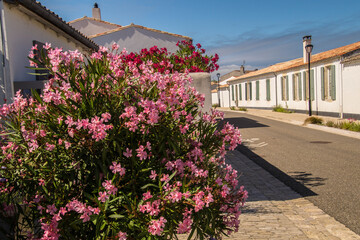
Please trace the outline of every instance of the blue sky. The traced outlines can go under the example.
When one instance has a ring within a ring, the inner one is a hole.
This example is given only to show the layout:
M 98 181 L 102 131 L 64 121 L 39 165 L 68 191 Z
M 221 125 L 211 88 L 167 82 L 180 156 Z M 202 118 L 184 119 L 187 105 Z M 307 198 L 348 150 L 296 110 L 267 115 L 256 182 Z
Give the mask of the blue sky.
M 245 69 L 262 68 L 280 62 L 300 57 L 302 53 L 302 37 L 306 35 L 312 35 L 313 54 L 360 41 L 360 0 L 260 0 L 181 0 L 96 0 L 101 10 L 102 20 L 124 25 L 132 23 L 169 32 L 192 37 L 195 43 L 201 43 L 209 54 L 219 53 L 220 59 L 220 66 L 219 73 L 224 74 L 238 68 L 245 61 Z M 41 3 L 67 21 L 86 16 L 91 17 L 91 12 L 95 0 L 40 0 Z

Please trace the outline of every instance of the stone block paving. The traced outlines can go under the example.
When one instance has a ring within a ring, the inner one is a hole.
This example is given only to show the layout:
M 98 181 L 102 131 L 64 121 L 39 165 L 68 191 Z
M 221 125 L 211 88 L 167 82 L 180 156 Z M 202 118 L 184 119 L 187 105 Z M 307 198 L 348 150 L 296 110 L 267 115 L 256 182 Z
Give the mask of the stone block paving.
M 231 164 L 240 174 L 239 182 L 249 193 L 249 197 L 240 217 L 240 227 L 238 232 L 231 235 L 231 237 L 224 237 L 224 239 L 241 240 L 253 239 L 262 240 L 306 240 L 310 239 L 323 240 L 360 240 L 360 236 L 350 230 L 297 193 L 285 185 L 259 166 L 237 151 L 232 151 L 227 154 L 227 163 Z M 186 239 L 186 236 L 179 236 L 179 239 Z

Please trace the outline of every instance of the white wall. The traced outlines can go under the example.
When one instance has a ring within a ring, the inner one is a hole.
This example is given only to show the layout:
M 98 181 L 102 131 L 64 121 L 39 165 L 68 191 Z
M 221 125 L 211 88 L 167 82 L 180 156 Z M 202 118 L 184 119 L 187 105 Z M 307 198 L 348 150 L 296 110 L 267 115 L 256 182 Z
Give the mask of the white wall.
M 218 92 L 213 92 L 211 93 L 212 99 L 212 104 L 218 104 L 219 102 L 219 97 Z
M 118 26 L 103 22 L 92 19 L 85 18 L 85 19 L 80 20 L 78 21 L 72 22 L 69 24 L 87 36 L 89 36 L 101 33 L 118 28 L 120 27 Z
M 211 86 L 210 88 L 211 82 L 210 74 L 208 73 L 203 72 L 199 72 L 197 73 L 190 73 L 190 77 L 192 78 L 192 84 L 191 84 L 199 93 L 204 94 L 205 98 L 204 106 L 202 109 L 203 112 L 210 112 L 210 108 L 212 107 L 211 90 Z
M 134 26 L 118 31 L 104 35 L 93 38 L 93 41 L 98 44 L 106 47 L 110 49 L 113 43 L 117 43 L 120 47 L 121 50 L 125 47 L 128 52 L 138 52 L 144 48 L 150 48 L 154 46 L 161 48 L 165 47 L 170 52 L 176 52 L 178 48 L 176 45 L 178 41 L 187 40 L 183 38 L 163 33 L 156 32 L 144 29 Z
M 63 35 L 57 33 L 31 17 L 18 10 L 18 7 L 12 6 L 10 9 L 8 4 L 4 4 L 4 28 L 7 50 L 7 61 L 9 68 L 11 81 L 31 81 L 35 80 L 35 76 L 29 75 L 28 73 L 33 71 L 24 67 L 29 66 L 28 54 L 31 49 L 33 41 L 34 40 L 45 43 L 48 42 L 52 44 L 52 47 L 63 47 L 64 50 L 73 50 L 77 49 L 80 51 L 85 51 L 80 46 L 62 36 Z
M 304 111 L 308 111 L 308 102 L 304 98 L 304 85 L 303 72 L 307 70 L 307 66 L 300 67 L 277 73 L 277 77 L 273 74 L 262 75 L 240 80 L 230 81 L 228 85 L 233 85 L 237 87 L 240 83 L 242 86 L 242 100 L 239 100 L 238 107 L 271 108 L 277 104 L 290 109 Z M 341 108 L 340 109 L 342 95 L 341 80 L 343 78 L 344 84 L 344 113 L 355 113 L 360 114 L 360 108 L 353 102 L 360 102 L 360 63 L 358 63 L 354 66 L 349 66 L 344 69 L 343 76 L 339 57 L 335 59 L 331 59 L 317 63 L 311 65 L 311 69 L 314 69 L 314 86 L 315 98 L 312 102 L 312 110 L 313 114 L 325 112 L 330 113 L 336 116 L 340 116 Z M 321 100 L 321 67 L 335 65 L 335 71 L 336 93 L 336 100 Z M 300 73 L 301 79 L 301 100 L 294 100 L 293 91 L 293 82 L 292 78 L 295 73 Z M 289 100 L 282 100 L 281 77 L 288 75 L 289 87 Z M 245 100 L 245 82 L 252 82 L 252 100 Z M 270 79 L 270 92 L 271 101 L 266 101 L 266 79 Z M 260 99 L 256 101 L 256 81 L 259 81 L 260 91 L 259 95 Z M 236 102 L 232 100 L 231 86 L 229 87 L 230 101 L 231 106 L 236 106 Z
M 227 88 L 221 88 L 220 91 L 220 106 L 223 107 L 230 107 L 229 96 L 230 96 L 229 93 L 229 87 L 225 87 Z
M 352 62 L 344 64 L 343 72 L 343 76 L 342 76 L 344 81 L 343 86 L 343 109 L 344 113 L 360 114 L 360 60 L 357 60 Z

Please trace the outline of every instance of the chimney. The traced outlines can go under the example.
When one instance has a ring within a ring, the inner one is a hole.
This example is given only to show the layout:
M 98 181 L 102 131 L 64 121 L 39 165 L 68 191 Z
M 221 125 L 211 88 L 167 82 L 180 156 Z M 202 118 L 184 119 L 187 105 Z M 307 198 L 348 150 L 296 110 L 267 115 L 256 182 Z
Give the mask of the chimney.
M 101 20 L 101 17 L 100 8 L 98 8 L 98 4 L 96 3 L 95 2 L 94 7 L 92 10 L 92 17 L 96 19 Z
M 241 65 L 240 68 L 240 73 L 241 75 L 245 74 L 245 70 L 244 65 Z
M 311 35 L 307 35 L 309 36 L 304 36 L 303 39 L 303 61 L 304 63 L 308 63 L 309 60 L 307 54 L 306 49 L 305 47 L 310 44 L 311 44 Z

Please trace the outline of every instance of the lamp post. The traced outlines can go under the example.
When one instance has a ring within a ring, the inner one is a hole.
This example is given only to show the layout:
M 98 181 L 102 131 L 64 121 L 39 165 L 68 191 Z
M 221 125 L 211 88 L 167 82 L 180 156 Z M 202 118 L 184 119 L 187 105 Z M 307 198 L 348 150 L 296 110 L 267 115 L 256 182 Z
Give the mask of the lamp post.
M 220 73 L 215 74 L 217 75 L 218 81 L 218 104 L 220 108 L 220 90 L 219 83 Z
M 312 116 L 311 101 L 311 88 L 310 71 L 310 58 L 313 47 L 313 45 L 309 44 L 305 46 L 306 52 L 307 52 L 308 68 L 308 82 L 309 104 L 309 116 Z

